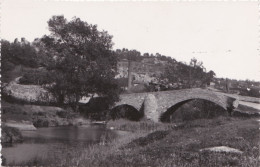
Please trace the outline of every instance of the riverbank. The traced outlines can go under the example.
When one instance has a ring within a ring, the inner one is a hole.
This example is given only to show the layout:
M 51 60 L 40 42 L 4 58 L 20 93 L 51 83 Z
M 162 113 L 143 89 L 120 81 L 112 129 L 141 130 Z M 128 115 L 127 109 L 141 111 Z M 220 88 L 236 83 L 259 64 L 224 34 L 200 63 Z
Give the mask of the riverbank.
M 183 122 L 178 124 L 169 124 L 155 123 L 148 121 L 133 122 L 122 120 L 108 122 L 107 127 L 111 128 L 131 131 L 132 132 L 108 143 L 102 143 L 75 150 L 70 150 L 70 152 L 54 156 L 50 154 L 48 165 L 63 166 L 151 166 L 203 166 L 259 166 L 259 125 L 258 118 L 245 118 L 225 117 L 221 116 L 213 119 L 201 119 Z M 29 162 L 25 165 L 40 165 L 47 164 L 40 159 L 35 159 Z M 216 151 L 208 151 L 213 147 Z
M 90 123 L 90 121 L 86 120 L 77 113 L 73 112 L 70 108 L 65 109 L 63 108 L 52 106 L 44 106 L 38 105 L 24 104 L 10 103 L 3 100 L 2 101 L 1 103 L 2 107 L 2 122 L 12 124 L 18 123 L 26 125 L 32 124 L 33 125 L 37 128 L 38 127 L 51 127 L 60 126 L 75 125 L 79 124 Z
M 10 138 L 16 138 L 18 133 L 12 133 L 14 128 L 19 134 L 19 131 L 27 130 L 36 130 L 37 128 L 46 127 L 67 126 L 74 125 L 72 126 L 88 125 L 91 123 L 90 120 L 85 119 L 78 113 L 73 112 L 69 109 L 64 109 L 59 107 L 49 106 L 42 106 L 38 105 L 24 104 L 10 103 L 3 100 L 1 102 L 1 107 L 2 111 L 1 116 L 2 126 L 7 127 L 4 132 L 10 135 L 2 135 L 1 137 L 3 143 L 7 142 L 8 143 L 12 143 L 17 141 L 15 140 L 10 140 Z

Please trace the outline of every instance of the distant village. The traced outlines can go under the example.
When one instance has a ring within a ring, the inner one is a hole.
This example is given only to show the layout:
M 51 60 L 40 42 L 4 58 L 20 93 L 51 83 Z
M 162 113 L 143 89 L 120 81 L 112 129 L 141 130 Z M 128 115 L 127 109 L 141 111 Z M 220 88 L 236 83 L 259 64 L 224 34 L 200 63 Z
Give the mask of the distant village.
M 167 63 L 167 61 L 162 61 L 155 57 L 151 57 L 149 58 L 142 58 L 144 59 L 139 62 L 135 61 L 130 61 L 126 59 L 121 59 L 123 60 L 118 61 L 117 66 L 118 73 L 116 77 L 117 78 L 128 78 L 129 76 L 128 72 L 129 70 L 130 69 L 132 77 L 132 83 L 135 84 L 148 83 L 152 82 L 157 83 L 160 76 L 164 71 L 165 70 L 164 68 Z

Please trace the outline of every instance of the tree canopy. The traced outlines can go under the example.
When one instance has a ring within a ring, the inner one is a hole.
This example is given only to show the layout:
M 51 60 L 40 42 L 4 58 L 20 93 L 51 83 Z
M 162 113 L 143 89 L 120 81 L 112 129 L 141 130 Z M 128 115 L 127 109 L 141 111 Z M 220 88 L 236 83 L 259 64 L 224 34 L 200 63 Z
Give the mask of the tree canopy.
M 23 65 L 29 67 L 37 67 L 37 64 L 36 51 L 32 44 L 25 40 L 25 38 L 21 38 L 21 41 L 18 41 L 17 37 L 14 41 L 15 42 L 11 42 L 11 43 L 5 40 L 1 40 L 1 42 L 2 48 L 1 46 L 2 60 L 4 61 L 8 61 L 16 65 Z
M 81 97 L 96 93 L 102 96 L 109 96 L 110 102 L 112 103 L 118 99 L 118 88 L 114 78 L 116 70 L 116 58 L 111 49 L 113 45 L 112 40 L 112 36 L 105 31 L 100 31 L 97 29 L 97 25 L 93 25 L 83 21 L 79 18 L 74 17 L 70 22 L 62 16 L 53 16 L 48 22 L 49 29 L 51 33 L 50 35 L 44 35 L 37 44 L 45 50 L 44 54 L 53 56 L 47 67 L 51 74 L 51 79 L 54 84 L 49 89 L 58 99 L 59 103 L 70 103 L 77 104 Z
M 176 87 L 179 88 L 186 88 L 199 87 L 203 87 L 210 83 L 216 74 L 212 70 L 207 73 L 205 67 L 203 67 L 203 63 L 198 61 L 196 58 L 192 58 L 189 65 L 180 62 L 173 64 L 171 63 L 166 66 L 164 74 L 161 77 L 162 80 L 166 82 L 166 84 L 177 84 Z

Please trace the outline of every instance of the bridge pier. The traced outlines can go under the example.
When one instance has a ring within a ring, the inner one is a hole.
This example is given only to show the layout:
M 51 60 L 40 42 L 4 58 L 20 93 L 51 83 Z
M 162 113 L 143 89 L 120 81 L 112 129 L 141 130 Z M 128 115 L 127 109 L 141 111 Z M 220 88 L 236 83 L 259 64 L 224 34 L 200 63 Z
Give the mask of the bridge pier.
M 157 101 L 156 97 L 152 94 L 148 94 L 145 98 L 144 103 L 144 114 L 145 118 L 146 118 L 155 122 L 159 122 L 160 113 L 157 110 Z

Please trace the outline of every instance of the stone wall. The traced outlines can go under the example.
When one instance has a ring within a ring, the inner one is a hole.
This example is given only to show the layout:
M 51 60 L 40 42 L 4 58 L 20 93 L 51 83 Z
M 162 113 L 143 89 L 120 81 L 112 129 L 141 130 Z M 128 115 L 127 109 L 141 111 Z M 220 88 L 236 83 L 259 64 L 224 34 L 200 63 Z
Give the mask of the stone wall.
M 15 98 L 19 100 L 21 100 L 29 102 L 43 102 L 41 103 L 50 102 L 54 102 L 55 100 L 53 96 L 46 90 L 40 86 L 36 85 L 22 85 L 15 83 L 11 83 L 4 87 L 3 91 L 5 94 Z

